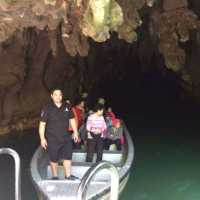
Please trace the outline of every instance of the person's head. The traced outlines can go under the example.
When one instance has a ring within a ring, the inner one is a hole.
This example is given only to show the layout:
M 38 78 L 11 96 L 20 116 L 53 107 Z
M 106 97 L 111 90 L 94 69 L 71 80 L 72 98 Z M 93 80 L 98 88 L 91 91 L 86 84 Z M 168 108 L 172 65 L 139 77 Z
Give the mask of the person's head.
M 101 97 L 99 98 L 98 99 L 97 103 L 100 104 L 105 105 L 105 99 Z
M 65 102 L 69 105 L 71 105 L 71 101 L 68 99 L 67 98 Z
M 107 110 L 107 112 L 112 112 L 112 108 L 110 107 L 108 107 Z
M 115 128 L 120 128 L 121 124 L 121 123 L 120 119 L 115 118 L 115 119 L 112 120 L 112 123 Z
M 61 89 L 59 88 L 53 88 L 51 91 L 51 98 L 55 104 L 57 103 L 61 103 L 62 102 L 63 94 Z
M 83 92 L 81 95 L 82 98 L 85 99 L 88 97 L 88 93 L 87 92 Z
M 85 106 L 85 100 L 81 98 L 81 99 L 78 100 L 76 104 L 77 105 L 82 108 L 86 107 Z
M 68 99 L 66 99 L 65 102 L 66 105 L 70 110 L 72 106 L 71 104 L 71 101 Z
M 83 108 L 85 107 L 85 101 L 82 100 L 79 104 L 80 107 Z
M 94 113 L 94 111 L 93 110 L 89 110 L 88 114 L 90 115 Z
M 104 110 L 104 106 L 101 104 L 97 104 L 94 108 L 94 112 L 99 116 L 103 115 Z

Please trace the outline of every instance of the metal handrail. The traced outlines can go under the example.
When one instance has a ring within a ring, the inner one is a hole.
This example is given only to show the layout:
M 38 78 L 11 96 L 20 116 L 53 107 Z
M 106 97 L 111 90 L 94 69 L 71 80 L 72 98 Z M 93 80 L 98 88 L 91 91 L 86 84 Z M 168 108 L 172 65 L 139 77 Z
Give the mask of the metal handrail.
M 14 158 L 15 166 L 15 200 L 21 200 L 21 179 L 20 164 L 20 158 L 17 152 L 10 148 L 0 148 L 0 154 L 5 154 L 10 155 Z
M 106 161 L 101 161 L 101 162 L 94 164 L 86 173 L 83 177 L 81 182 L 79 185 L 77 195 L 77 200 L 86 200 L 86 194 L 87 188 L 94 175 L 96 175 L 97 172 L 103 169 L 108 169 L 111 173 L 110 172 L 111 178 L 111 189 L 110 200 L 118 200 L 119 184 L 119 176 L 117 168 L 111 163 Z

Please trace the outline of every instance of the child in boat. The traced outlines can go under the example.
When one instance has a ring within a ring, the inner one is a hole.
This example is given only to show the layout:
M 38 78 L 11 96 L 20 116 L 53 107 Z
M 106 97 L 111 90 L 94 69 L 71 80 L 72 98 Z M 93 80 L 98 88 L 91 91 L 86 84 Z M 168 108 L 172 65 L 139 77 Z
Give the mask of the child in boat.
M 121 149 L 121 147 L 124 142 L 123 139 L 124 141 L 123 133 L 123 129 L 120 119 L 115 118 L 115 119 L 112 120 L 112 127 L 110 128 L 108 133 L 107 134 L 107 139 L 105 141 L 105 149 L 109 151 L 110 145 L 115 144 L 118 151 L 122 150 Z
M 100 104 L 98 104 L 95 106 L 94 113 L 89 116 L 86 124 L 86 128 L 88 132 L 87 147 L 87 151 L 86 162 L 92 162 L 93 160 L 93 155 L 95 152 L 95 150 L 97 154 L 97 158 L 96 162 L 98 162 L 102 160 L 103 151 L 104 147 L 104 137 L 103 133 L 104 133 L 107 127 L 103 116 L 104 106 Z

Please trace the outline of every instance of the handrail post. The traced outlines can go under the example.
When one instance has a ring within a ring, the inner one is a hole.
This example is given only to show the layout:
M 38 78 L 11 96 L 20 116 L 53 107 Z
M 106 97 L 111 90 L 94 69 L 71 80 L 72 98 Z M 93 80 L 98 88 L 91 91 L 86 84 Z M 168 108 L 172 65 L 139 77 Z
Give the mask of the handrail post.
M 81 182 L 78 188 L 77 196 L 77 200 L 86 200 L 86 193 L 87 187 L 95 174 L 99 171 L 103 169 L 108 169 L 111 173 L 111 191 L 110 200 L 118 200 L 119 184 L 119 176 L 117 168 L 111 163 L 106 161 L 102 161 L 102 162 L 97 163 L 92 166 L 86 173 L 83 177 Z
M 15 200 L 21 200 L 21 178 L 20 163 L 20 158 L 17 152 L 10 148 L 0 148 L 0 154 L 6 154 L 12 156 L 14 160 L 15 164 Z

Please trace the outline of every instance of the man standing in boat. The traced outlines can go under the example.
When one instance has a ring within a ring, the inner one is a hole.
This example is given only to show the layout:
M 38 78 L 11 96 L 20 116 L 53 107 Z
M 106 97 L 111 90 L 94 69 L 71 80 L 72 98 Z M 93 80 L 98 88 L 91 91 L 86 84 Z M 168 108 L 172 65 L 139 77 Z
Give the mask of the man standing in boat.
M 58 174 L 57 170 L 58 166 L 58 161 L 63 159 L 63 165 L 65 173 L 65 178 L 69 180 L 74 180 L 78 178 L 72 175 L 71 176 L 71 171 L 72 149 L 72 138 L 76 143 L 79 138 L 75 120 L 74 116 L 70 109 L 67 105 L 62 102 L 63 97 L 62 90 L 58 88 L 54 88 L 51 92 L 51 98 L 52 102 L 44 107 L 41 113 L 41 117 L 39 125 L 39 133 L 41 145 L 46 151 L 47 149 L 50 159 L 50 163 L 52 174 L 52 180 L 58 180 Z M 67 130 L 70 124 L 73 130 L 72 136 Z

